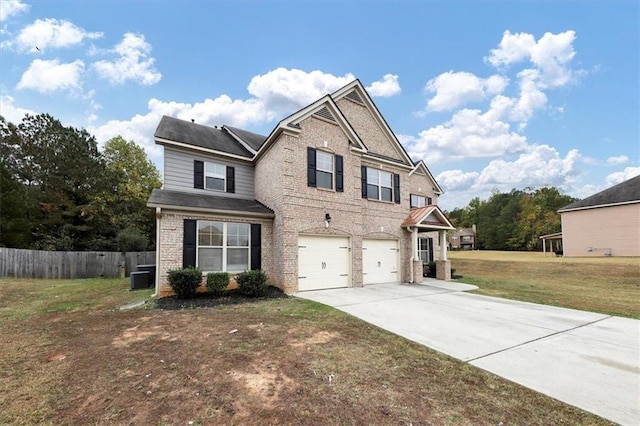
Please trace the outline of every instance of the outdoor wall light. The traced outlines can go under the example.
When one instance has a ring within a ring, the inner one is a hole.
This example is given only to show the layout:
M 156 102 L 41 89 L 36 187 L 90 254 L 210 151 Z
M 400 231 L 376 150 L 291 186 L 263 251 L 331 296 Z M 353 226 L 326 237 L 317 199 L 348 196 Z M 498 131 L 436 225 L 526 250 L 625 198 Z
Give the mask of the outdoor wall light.
M 331 220 L 331 217 L 329 213 L 326 213 L 325 216 L 325 226 L 327 229 L 329 225 Z

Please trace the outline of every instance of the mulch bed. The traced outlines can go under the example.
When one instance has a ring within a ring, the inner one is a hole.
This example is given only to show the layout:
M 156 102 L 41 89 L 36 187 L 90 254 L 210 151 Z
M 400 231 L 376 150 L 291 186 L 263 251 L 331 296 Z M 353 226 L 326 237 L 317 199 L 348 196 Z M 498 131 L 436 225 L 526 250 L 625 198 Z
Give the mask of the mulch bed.
M 228 291 L 226 295 L 219 297 L 215 297 L 205 292 L 196 294 L 193 298 L 185 299 L 178 298 L 174 296 L 163 297 L 155 301 L 155 307 L 159 309 L 168 310 L 177 310 L 210 307 L 238 304 L 270 299 L 283 299 L 289 297 L 278 288 L 269 286 L 265 295 L 260 297 L 248 297 L 243 295 L 236 289 Z

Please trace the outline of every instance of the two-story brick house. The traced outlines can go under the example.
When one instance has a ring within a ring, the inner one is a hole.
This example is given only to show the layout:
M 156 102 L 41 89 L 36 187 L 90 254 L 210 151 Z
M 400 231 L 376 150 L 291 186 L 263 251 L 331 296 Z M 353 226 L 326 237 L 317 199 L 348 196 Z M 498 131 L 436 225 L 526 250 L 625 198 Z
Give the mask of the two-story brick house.
M 164 186 L 152 192 L 147 206 L 157 209 L 157 294 L 170 292 L 166 278 L 169 269 L 195 265 L 205 272 L 224 271 L 232 273 L 250 269 L 264 269 L 272 283 L 287 292 L 362 285 L 386 282 L 421 282 L 422 258 L 438 258 L 439 278 L 450 279 L 450 266 L 446 258 L 446 231 L 454 229 L 437 205 L 437 197 L 443 192 L 424 163 L 412 161 L 359 81 L 355 81 L 283 119 L 267 137 L 227 126 L 213 128 L 164 116 L 155 133 L 156 143 L 164 146 Z

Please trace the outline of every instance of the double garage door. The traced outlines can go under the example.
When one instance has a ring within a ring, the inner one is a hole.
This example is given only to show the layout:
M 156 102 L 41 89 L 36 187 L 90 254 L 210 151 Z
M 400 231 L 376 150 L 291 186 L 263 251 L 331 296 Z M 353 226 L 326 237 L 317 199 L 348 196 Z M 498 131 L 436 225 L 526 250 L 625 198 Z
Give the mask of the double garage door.
M 298 290 L 302 291 L 346 287 L 350 285 L 351 268 L 350 241 L 349 237 L 300 236 L 298 240 Z M 368 284 L 399 281 L 398 265 L 399 253 L 397 247 L 398 243 L 394 240 L 365 240 L 363 242 L 363 284 Z

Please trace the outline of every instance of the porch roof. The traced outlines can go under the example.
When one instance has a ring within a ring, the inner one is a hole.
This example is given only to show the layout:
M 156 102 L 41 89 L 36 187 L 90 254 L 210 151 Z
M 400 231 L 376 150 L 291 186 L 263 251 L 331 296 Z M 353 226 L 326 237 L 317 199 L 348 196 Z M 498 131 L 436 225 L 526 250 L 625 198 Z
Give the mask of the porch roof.
M 262 217 L 271 218 L 275 217 L 274 212 L 256 200 L 234 198 L 197 193 L 186 192 L 161 189 L 153 189 L 152 193 L 147 203 L 147 207 L 158 207 L 168 209 L 193 211 L 249 217 Z
M 402 227 L 415 227 L 422 231 L 449 230 L 455 230 L 455 229 L 446 216 L 439 208 L 437 205 L 430 205 L 424 207 L 412 208 L 409 215 L 402 224 Z

